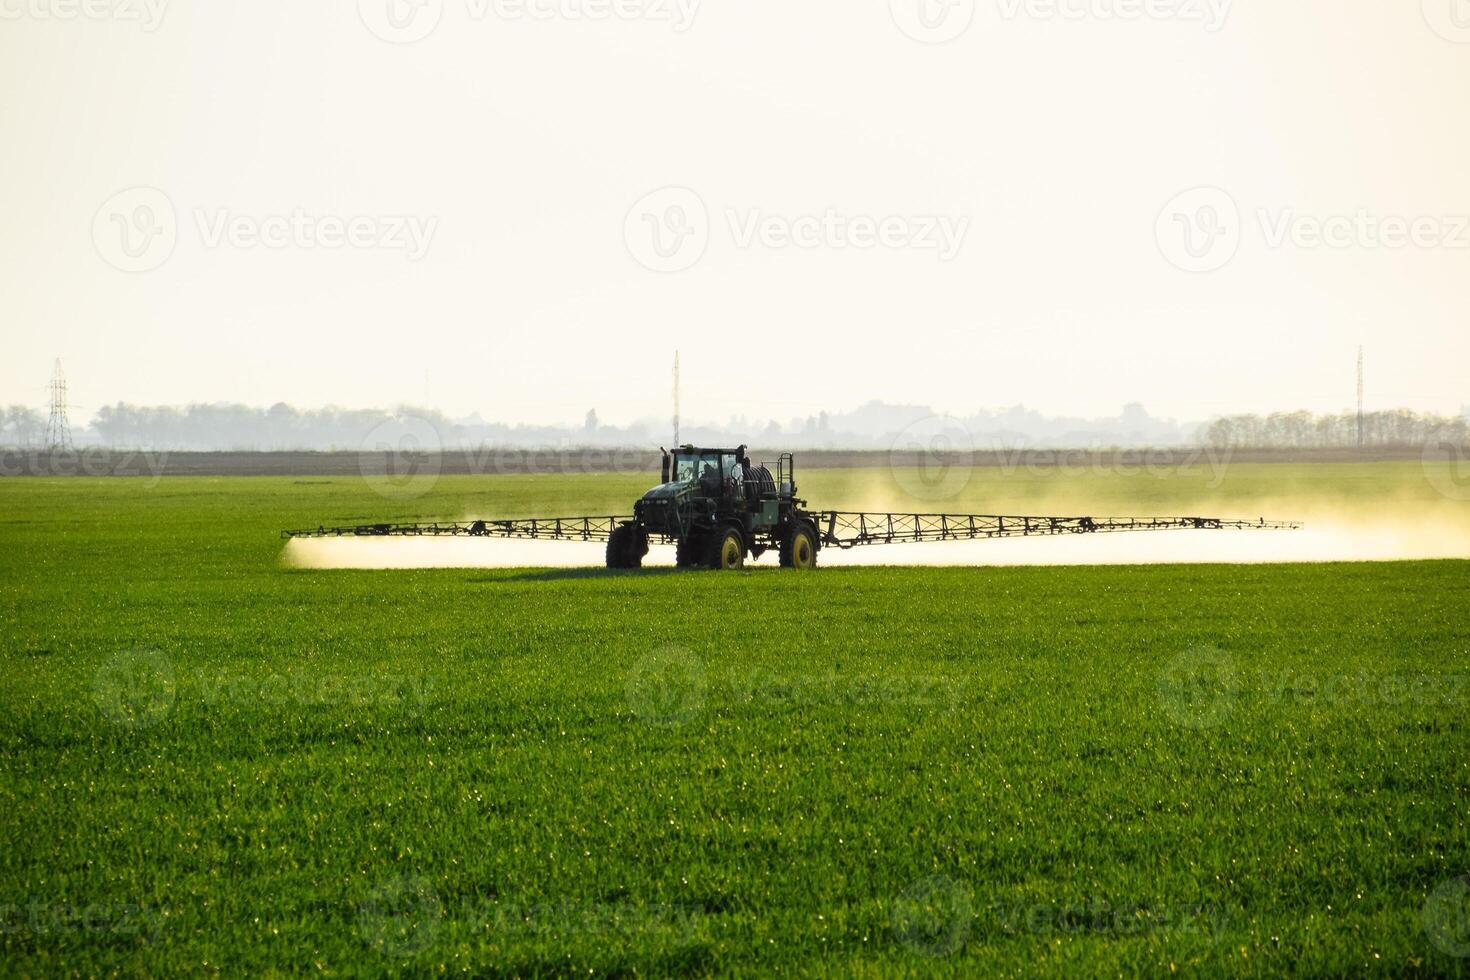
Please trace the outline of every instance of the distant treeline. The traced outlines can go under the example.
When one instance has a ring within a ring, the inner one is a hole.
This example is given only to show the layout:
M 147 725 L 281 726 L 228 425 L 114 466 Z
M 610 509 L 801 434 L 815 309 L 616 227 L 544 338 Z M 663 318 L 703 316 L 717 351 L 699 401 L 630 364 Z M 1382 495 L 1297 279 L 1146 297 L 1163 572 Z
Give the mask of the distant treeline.
M 1233 416 L 1193 425 L 1152 418 L 1140 405 L 1126 405 L 1120 417 L 1105 419 L 1050 418 L 1020 407 L 957 419 L 937 416 L 926 406 L 896 406 L 873 402 L 852 411 L 782 422 L 735 419 L 724 425 L 684 424 L 681 439 L 704 445 L 754 445 L 793 450 L 918 450 L 931 441 L 955 452 L 1055 448 L 1108 448 L 1351 449 L 1359 446 L 1357 415 L 1353 413 L 1323 415 L 1301 412 Z M 645 419 L 627 426 L 601 425 L 595 411 L 589 411 L 582 425 L 532 426 L 450 418 L 431 409 L 357 410 L 331 407 L 303 410 L 281 403 L 265 409 L 233 404 L 150 407 L 120 403 L 101 408 L 86 425 L 72 420 L 75 445 L 166 451 L 355 451 L 499 448 L 651 448 L 670 442 L 669 422 Z M 1364 448 L 1415 448 L 1439 438 L 1470 444 L 1470 420 L 1398 411 L 1368 413 L 1363 422 Z M 31 407 L 0 408 L 0 447 L 40 449 L 45 441 L 46 416 Z
M 1361 445 L 1366 448 L 1417 448 L 1442 440 L 1461 445 L 1470 444 L 1470 420 L 1401 410 L 1366 413 L 1362 420 L 1360 440 L 1359 418 L 1354 412 L 1318 416 L 1306 411 L 1274 413 L 1266 416 L 1242 415 L 1220 418 L 1207 425 L 1204 431 L 1205 444 L 1215 448 L 1250 449 L 1271 449 L 1352 448 Z

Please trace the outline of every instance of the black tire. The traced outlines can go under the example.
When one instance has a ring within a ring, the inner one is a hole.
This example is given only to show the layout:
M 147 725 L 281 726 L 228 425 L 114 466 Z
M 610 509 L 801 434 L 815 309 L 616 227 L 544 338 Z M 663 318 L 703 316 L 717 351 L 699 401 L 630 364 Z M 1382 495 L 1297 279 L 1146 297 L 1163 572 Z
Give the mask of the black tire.
M 676 548 L 676 566 L 685 569 L 696 567 L 704 557 L 702 550 L 700 537 L 695 534 L 691 534 L 678 541 Z
M 780 567 L 800 570 L 814 570 L 817 564 L 818 548 L 815 530 L 808 523 L 796 523 L 780 543 Z
M 648 539 L 637 526 L 629 524 L 620 526 L 613 531 L 607 544 L 606 557 L 607 567 L 611 569 L 632 569 L 641 568 L 642 559 L 648 552 Z
M 743 568 L 746 551 L 743 535 L 737 528 L 730 527 L 718 531 L 705 539 L 706 543 L 705 562 L 706 567 L 717 570 L 738 570 Z

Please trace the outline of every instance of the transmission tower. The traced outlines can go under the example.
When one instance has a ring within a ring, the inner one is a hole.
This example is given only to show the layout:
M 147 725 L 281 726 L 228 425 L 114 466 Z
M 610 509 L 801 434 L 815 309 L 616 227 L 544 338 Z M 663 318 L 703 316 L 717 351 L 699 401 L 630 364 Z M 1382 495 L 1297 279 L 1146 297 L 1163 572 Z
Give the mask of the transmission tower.
M 673 412 L 674 442 L 676 448 L 680 445 L 680 355 L 676 349 L 674 360 L 673 375 L 673 398 L 674 408 Z
M 67 394 L 67 386 L 60 358 L 55 360 L 52 378 L 49 386 L 50 400 L 50 411 L 47 427 L 45 444 L 48 451 L 55 452 L 70 452 L 73 448 L 71 432 L 68 417 Z
M 1358 352 L 1357 367 L 1357 440 L 1358 448 L 1363 449 L 1365 442 L 1364 377 L 1364 350 L 1361 345 Z

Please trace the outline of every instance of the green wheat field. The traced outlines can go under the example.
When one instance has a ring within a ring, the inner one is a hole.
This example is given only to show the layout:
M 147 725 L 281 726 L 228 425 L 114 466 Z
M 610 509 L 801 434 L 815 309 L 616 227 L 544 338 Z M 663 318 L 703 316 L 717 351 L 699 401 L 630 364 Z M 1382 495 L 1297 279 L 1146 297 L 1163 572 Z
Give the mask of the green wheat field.
M 1464 975 L 1470 968 L 1470 563 L 1456 560 L 1340 564 L 776 569 L 771 557 L 740 573 L 542 569 L 306 571 L 284 563 L 281 528 L 370 521 L 628 512 L 650 475 L 445 478 L 412 488 L 347 478 L 6 479 L 0 482 L 0 766 L 0 973 L 23 976 L 224 974 L 580 976 Z M 939 506 L 961 512 L 1172 514 L 1312 519 L 1335 510 L 1423 517 L 1463 533 L 1470 504 L 1418 464 L 1232 466 L 1223 472 L 978 472 Z M 885 471 L 809 471 L 801 489 L 819 507 L 898 506 L 911 482 Z

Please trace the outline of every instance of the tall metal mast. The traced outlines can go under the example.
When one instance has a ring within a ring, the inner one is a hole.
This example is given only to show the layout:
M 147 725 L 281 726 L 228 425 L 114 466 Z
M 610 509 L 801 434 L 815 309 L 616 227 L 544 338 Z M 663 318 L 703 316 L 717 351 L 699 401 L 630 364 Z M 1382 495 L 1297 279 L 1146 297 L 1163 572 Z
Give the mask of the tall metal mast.
M 49 388 L 50 398 L 50 410 L 45 441 L 47 450 L 53 452 L 70 452 L 73 448 L 72 439 L 68 416 L 67 393 L 67 386 L 60 359 L 56 358 Z

